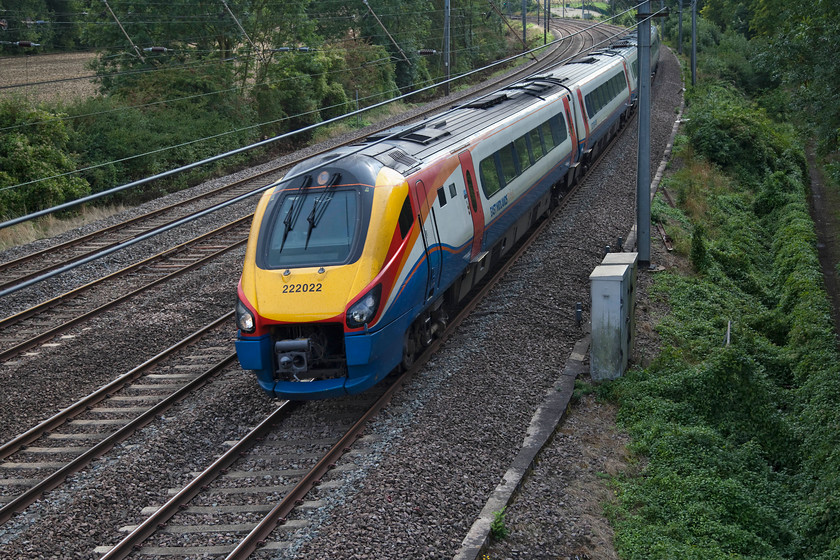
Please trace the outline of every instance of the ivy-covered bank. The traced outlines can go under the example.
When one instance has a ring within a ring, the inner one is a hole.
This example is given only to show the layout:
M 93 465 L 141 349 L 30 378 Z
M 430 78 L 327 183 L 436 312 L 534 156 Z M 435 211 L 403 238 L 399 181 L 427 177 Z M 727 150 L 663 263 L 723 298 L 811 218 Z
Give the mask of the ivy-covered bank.
M 660 272 L 654 282 L 654 293 L 670 310 L 658 327 L 664 347 L 652 364 L 599 389 L 620 405 L 619 421 L 632 437 L 632 450 L 639 459 L 638 473 L 614 480 L 618 500 L 609 511 L 616 530 L 616 546 L 622 559 L 840 558 L 840 361 L 817 254 L 814 227 L 808 212 L 805 157 L 792 128 L 771 122 L 762 111 L 731 88 L 717 85 L 695 87 L 687 96 L 687 123 L 676 150 L 675 171 L 664 184 L 679 202 L 673 209 L 657 197 L 653 206 L 653 220 L 662 221 L 677 247 L 690 261 L 692 270 Z M 724 341 L 731 321 L 729 344 Z

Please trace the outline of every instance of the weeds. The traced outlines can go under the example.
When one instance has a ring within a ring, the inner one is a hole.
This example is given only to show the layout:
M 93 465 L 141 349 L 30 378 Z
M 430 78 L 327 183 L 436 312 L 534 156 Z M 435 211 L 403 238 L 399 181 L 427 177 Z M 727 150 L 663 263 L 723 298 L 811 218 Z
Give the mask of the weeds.
M 490 532 L 492 537 L 497 540 L 504 540 L 510 533 L 510 529 L 506 526 L 505 513 L 506 508 L 502 508 L 502 510 L 493 512 L 494 518 L 490 526 Z

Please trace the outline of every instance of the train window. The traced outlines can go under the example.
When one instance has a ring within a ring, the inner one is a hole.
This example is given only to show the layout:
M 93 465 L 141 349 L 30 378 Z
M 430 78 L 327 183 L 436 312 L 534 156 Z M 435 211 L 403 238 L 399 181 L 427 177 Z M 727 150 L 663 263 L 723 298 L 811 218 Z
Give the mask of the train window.
M 596 112 L 599 111 L 607 105 L 609 101 L 607 89 L 609 84 L 604 84 L 597 89 L 598 100 L 598 108 Z
M 532 163 L 530 154 L 528 148 L 526 137 L 522 136 L 515 141 L 514 143 L 519 163 L 520 173 L 530 167 Z
M 495 160 L 495 154 L 481 160 L 480 169 L 481 181 L 485 195 L 489 198 L 501 189 L 501 182 L 497 170 Z
M 473 213 L 476 213 L 478 209 L 475 189 L 472 178 L 471 172 L 468 169 L 465 174 L 468 192 L 470 201 L 472 208 Z
M 451 183 L 449 186 L 450 198 L 455 198 L 457 194 L 457 191 L 455 183 Z
M 268 235 L 264 256 L 268 269 L 341 263 L 347 260 L 356 237 L 359 209 L 358 193 L 353 190 L 322 190 L 290 194 L 281 201 Z
M 535 161 L 537 161 L 543 157 L 544 153 L 543 145 L 540 136 L 539 129 L 535 128 L 529 132 L 529 135 L 531 146 L 534 156 Z
M 555 146 L 554 139 L 551 132 L 551 127 L 549 123 L 545 121 L 541 126 L 542 135 L 546 150 L 546 153 L 550 152 Z
M 589 94 L 585 98 L 585 102 L 587 114 L 590 118 L 593 117 L 596 111 L 594 104 L 595 97 L 594 92 Z
M 565 141 L 567 137 L 567 132 L 566 128 L 565 123 L 559 115 L 554 115 L 549 121 L 551 129 L 555 144 L 558 145 Z
M 513 144 L 511 143 L 500 149 L 498 153 L 500 157 L 501 166 L 505 184 L 509 184 L 515 179 L 518 174 Z
M 594 116 L 599 110 L 600 112 L 601 105 L 599 92 L 598 88 L 591 93 L 593 101 L 592 106 L 592 114 L 589 116 Z
M 447 199 L 445 190 L 443 186 L 438 189 L 438 200 L 441 207 L 445 206 L 447 202 Z
M 398 223 L 402 239 L 406 237 L 412 226 L 414 221 L 413 213 L 411 207 L 409 195 L 406 195 L 405 200 L 398 219 Z

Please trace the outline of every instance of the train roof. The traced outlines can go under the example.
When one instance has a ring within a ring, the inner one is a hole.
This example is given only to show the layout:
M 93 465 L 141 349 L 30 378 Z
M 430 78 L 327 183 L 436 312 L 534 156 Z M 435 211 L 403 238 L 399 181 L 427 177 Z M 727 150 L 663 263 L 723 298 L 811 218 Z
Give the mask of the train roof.
M 441 153 L 459 151 L 478 133 L 532 105 L 535 99 L 544 99 L 561 94 L 568 87 L 585 83 L 595 70 L 609 67 L 628 56 L 636 47 L 632 41 L 627 44 L 622 43 L 581 56 L 565 64 L 554 67 L 538 75 L 534 75 L 504 87 L 488 95 L 468 101 L 438 116 L 433 116 L 417 124 L 392 128 L 368 137 L 360 143 L 337 150 L 312 163 L 323 165 L 344 154 L 357 153 L 371 157 L 403 174 L 408 174 L 426 160 L 436 157 Z

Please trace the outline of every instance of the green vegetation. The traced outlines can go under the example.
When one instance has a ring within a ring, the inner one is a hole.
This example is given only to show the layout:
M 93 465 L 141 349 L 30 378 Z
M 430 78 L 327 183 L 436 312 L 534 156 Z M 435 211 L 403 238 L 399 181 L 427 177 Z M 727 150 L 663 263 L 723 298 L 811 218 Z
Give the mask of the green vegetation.
M 490 533 L 493 538 L 497 540 L 504 540 L 510 533 L 510 529 L 506 526 L 505 515 L 505 507 L 502 510 L 493 512 L 494 517 L 490 527 Z
M 632 436 L 632 450 L 639 459 L 637 470 L 613 481 L 619 500 L 608 508 L 616 529 L 616 545 L 622 559 L 840 559 L 840 357 L 816 251 L 815 228 L 808 211 L 804 138 L 824 130 L 826 124 L 807 118 L 798 129 L 778 119 L 799 115 L 805 105 L 793 106 L 789 78 L 761 69 L 768 55 L 764 49 L 779 42 L 753 33 L 751 39 L 707 20 L 699 29 L 706 30 L 698 85 L 687 92 L 687 123 L 675 145 L 675 170 L 665 184 L 678 203 L 673 209 L 659 195 L 652 206 L 653 219 L 663 222 L 678 251 L 692 266 L 687 272 L 669 271 L 656 276 L 654 295 L 670 309 L 657 328 L 663 342 L 661 354 L 645 369 L 637 369 L 598 391 L 620 404 L 619 420 Z M 704 14 L 725 3 L 730 17 L 743 2 L 705 2 Z M 822 151 L 836 149 L 836 139 L 822 139 Z M 748 3 L 751 10 L 772 2 Z M 803 28 L 785 23 L 784 29 Z M 756 30 L 755 21 L 744 29 Z
M 324 0 L 293 0 L 281 3 L 250 0 L 223 5 L 216 0 L 157 4 L 111 1 L 107 10 L 99 0 L 35 0 L 23 3 L 0 0 L 0 13 L 7 22 L 0 47 L 3 56 L 95 49 L 99 55 L 93 65 L 101 93 L 88 99 L 41 104 L 37 106 L 7 90 L 0 102 L 0 221 L 108 189 L 305 127 L 430 85 L 445 75 L 441 51 L 442 7 L 424 0 L 380 0 L 370 10 L 361 0 L 338 4 Z M 459 74 L 522 49 L 506 37 L 507 29 L 499 16 L 474 2 L 455 0 L 452 4 L 451 75 Z M 162 179 L 110 197 L 105 203 L 136 203 L 197 182 L 209 176 L 272 155 L 272 151 L 299 146 L 311 140 L 312 133 L 300 133 L 283 142 L 171 178 Z M 12 44 L 24 40 L 38 43 L 37 51 Z M 438 54 L 420 56 L 420 49 L 436 48 Z M 428 92 L 411 101 L 424 101 L 434 94 Z M 364 124 L 355 118 L 348 125 Z

